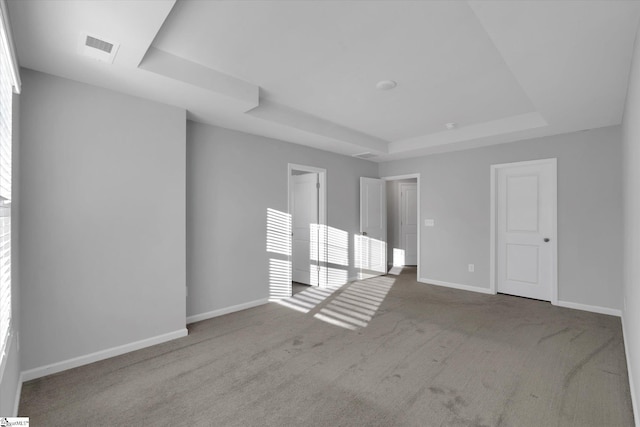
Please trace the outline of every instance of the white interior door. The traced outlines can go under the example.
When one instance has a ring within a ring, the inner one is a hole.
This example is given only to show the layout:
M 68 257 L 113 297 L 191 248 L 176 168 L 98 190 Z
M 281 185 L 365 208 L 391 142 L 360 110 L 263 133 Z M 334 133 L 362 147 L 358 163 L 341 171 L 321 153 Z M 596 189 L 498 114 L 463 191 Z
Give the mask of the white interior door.
M 417 265 L 417 228 L 418 224 L 417 211 L 417 184 L 411 183 L 400 183 L 400 246 L 404 251 L 405 265 Z
M 496 178 L 497 194 L 496 206 L 497 248 L 497 291 L 503 293 L 549 301 L 552 301 L 555 294 L 556 236 L 556 166 L 555 159 L 545 161 L 525 162 L 498 166 Z
M 359 279 L 363 279 L 386 274 L 386 258 L 387 254 L 386 241 L 386 185 L 384 180 L 360 177 L 360 236 L 355 237 L 355 260 L 356 268 L 359 268 Z
M 311 268 L 317 268 L 318 260 L 312 258 L 311 253 L 319 253 L 316 247 L 314 251 L 311 245 L 319 245 L 319 239 L 311 235 L 312 232 L 317 233 L 318 228 L 311 225 L 319 223 L 318 199 L 318 173 L 307 173 L 292 176 L 291 210 L 292 214 L 292 281 L 317 286 L 317 273 L 312 274 Z

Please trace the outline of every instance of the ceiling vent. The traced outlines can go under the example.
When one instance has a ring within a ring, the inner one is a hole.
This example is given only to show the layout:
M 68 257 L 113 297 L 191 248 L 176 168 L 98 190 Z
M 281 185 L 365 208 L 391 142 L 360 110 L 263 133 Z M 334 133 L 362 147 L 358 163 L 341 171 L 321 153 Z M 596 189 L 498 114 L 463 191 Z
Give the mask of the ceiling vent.
M 86 46 L 95 48 L 103 51 L 107 53 L 107 54 L 111 54 L 112 51 L 114 46 L 113 44 L 97 38 L 90 36 L 86 36 L 86 43 L 85 41 Z
M 370 152 L 363 152 L 365 153 L 361 153 L 353 155 L 353 157 L 355 157 L 363 159 L 369 159 L 377 157 L 377 155 Z
M 80 38 L 80 51 L 83 55 L 91 58 L 97 60 L 109 63 L 113 63 L 114 59 L 119 47 L 119 44 L 94 35 L 82 34 Z

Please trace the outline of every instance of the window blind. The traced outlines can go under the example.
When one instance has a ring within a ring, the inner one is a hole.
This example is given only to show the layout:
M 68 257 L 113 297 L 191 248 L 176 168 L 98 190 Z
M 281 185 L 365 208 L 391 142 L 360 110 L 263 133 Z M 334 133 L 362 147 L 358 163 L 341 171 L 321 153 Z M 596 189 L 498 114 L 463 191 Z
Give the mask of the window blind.
M 4 20 L 0 20 L 0 75 L 0 355 L 4 355 L 9 335 L 12 312 L 11 301 L 11 196 L 12 174 L 12 100 L 14 79 L 12 65 L 12 59 L 5 35 Z

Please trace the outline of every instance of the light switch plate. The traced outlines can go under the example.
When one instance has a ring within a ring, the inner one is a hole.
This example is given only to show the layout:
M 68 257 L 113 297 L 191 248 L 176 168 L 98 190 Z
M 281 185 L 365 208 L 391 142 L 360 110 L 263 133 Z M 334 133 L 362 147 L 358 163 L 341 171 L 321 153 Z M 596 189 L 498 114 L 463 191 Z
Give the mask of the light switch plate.
M 424 221 L 424 225 L 428 227 L 432 227 L 436 224 L 435 223 L 434 219 L 425 219 Z

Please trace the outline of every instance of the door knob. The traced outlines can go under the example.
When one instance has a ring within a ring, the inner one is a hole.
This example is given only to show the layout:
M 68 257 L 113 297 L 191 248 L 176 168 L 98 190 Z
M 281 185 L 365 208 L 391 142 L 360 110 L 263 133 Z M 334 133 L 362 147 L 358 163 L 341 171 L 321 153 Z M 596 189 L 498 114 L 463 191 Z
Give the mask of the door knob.
M 544 238 L 544 240 L 543 238 L 544 242 L 548 242 L 551 240 L 548 238 Z
M 364 236 L 367 236 L 367 232 L 362 232 L 363 237 Z

